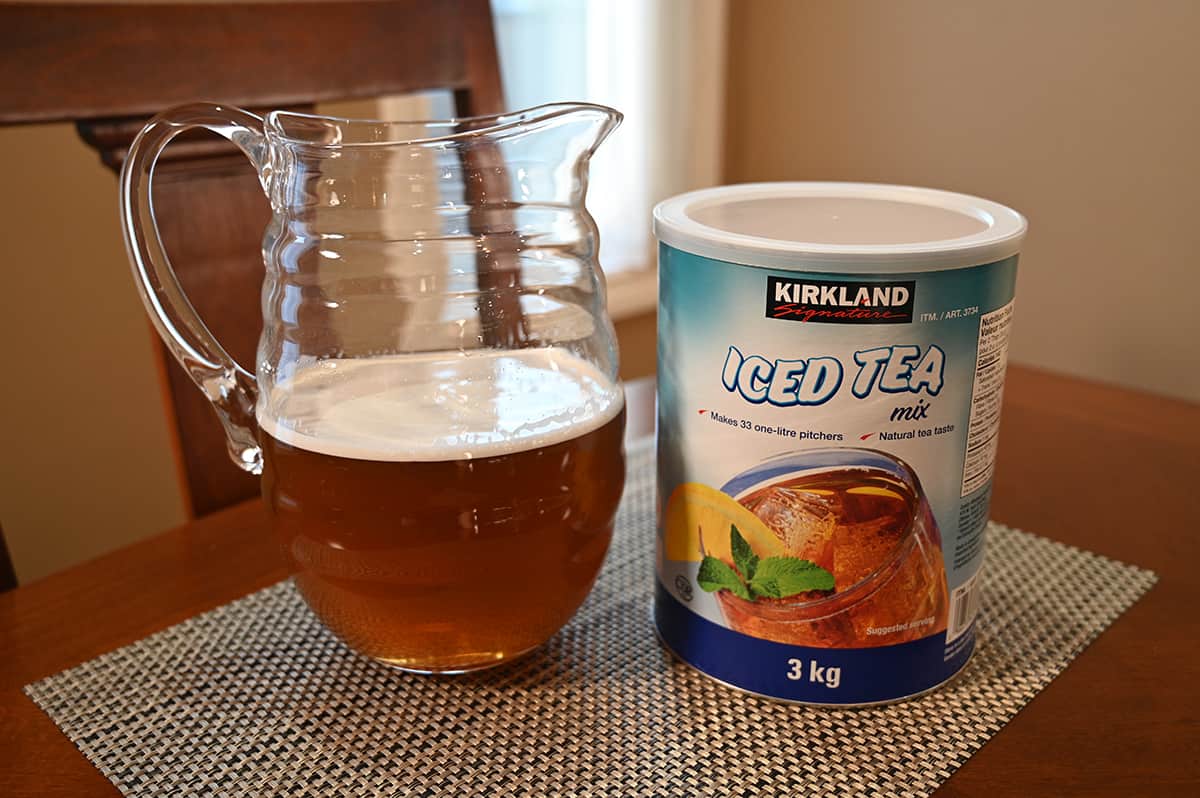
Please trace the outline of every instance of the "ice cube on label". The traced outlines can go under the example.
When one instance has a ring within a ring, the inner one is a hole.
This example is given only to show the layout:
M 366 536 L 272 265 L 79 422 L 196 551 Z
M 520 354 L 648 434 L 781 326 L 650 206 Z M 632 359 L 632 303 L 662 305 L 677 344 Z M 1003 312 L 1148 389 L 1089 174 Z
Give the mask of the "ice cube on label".
M 831 491 L 815 491 L 776 486 L 759 492 L 748 508 L 766 524 L 784 545 L 788 555 L 809 560 L 827 568 L 831 567 L 833 534 L 839 520 L 841 509 L 838 495 Z
M 893 514 L 888 514 L 855 523 L 847 523 L 839 526 L 833 538 L 835 583 L 842 589 L 848 588 L 890 561 L 906 530 L 905 519 Z

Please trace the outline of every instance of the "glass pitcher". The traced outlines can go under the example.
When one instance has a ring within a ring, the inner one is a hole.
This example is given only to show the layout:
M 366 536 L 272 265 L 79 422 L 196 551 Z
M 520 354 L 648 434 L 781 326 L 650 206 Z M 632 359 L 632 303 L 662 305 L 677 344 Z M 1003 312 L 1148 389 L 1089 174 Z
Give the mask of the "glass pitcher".
M 617 353 L 597 257 L 598 232 L 584 205 L 589 157 L 622 118 L 614 109 L 588 104 L 554 104 L 498 116 L 423 122 L 362 121 L 277 111 L 262 117 L 228 106 L 198 104 L 173 109 L 152 119 L 133 144 L 121 176 L 121 208 L 126 242 L 140 296 L 168 348 L 212 403 L 227 433 L 230 455 L 241 468 L 261 476 L 269 517 L 301 594 L 318 617 L 350 646 L 382 662 L 418 672 L 460 672 L 496 664 L 539 646 L 567 621 L 588 593 L 606 552 L 623 483 L 624 398 L 617 379 Z M 193 310 L 173 273 L 154 222 L 150 182 L 156 160 L 172 137 L 195 126 L 207 128 L 232 141 L 253 163 L 274 212 L 264 236 L 263 327 L 253 374 L 232 360 Z

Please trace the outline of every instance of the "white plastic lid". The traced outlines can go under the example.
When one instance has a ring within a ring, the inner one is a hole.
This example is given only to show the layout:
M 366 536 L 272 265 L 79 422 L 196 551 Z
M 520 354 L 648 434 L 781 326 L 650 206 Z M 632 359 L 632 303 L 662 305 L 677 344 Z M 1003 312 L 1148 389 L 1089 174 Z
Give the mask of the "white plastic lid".
M 726 186 L 690 192 L 665 200 L 654 208 L 654 232 L 659 240 L 675 248 L 716 260 L 788 270 L 857 273 L 896 273 L 957 268 L 997 261 L 1018 253 L 1027 228 L 1025 217 L 1006 206 L 973 196 L 933 189 L 881 184 L 823 182 L 780 182 Z

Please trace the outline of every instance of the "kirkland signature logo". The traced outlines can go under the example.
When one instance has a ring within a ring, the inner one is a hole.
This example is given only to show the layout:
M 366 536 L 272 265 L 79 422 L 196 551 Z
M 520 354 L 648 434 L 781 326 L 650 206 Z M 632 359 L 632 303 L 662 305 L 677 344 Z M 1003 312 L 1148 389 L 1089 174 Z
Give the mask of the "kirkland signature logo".
M 803 322 L 853 324 L 887 324 L 910 323 L 913 318 L 915 281 L 883 282 L 828 281 L 768 276 L 765 317 Z

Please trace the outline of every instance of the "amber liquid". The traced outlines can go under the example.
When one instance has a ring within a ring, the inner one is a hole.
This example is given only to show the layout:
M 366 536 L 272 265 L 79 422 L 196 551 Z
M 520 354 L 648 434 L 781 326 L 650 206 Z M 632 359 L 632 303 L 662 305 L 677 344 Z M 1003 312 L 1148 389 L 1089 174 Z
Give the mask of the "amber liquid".
M 947 621 L 947 591 L 940 537 L 926 502 L 892 474 L 876 469 L 846 469 L 808 474 L 758 489 L 739 501 L 763 520 L 781 541 L 789 555 L 814 562 L 834 574 L 834 589 L 779 599 L 742 600 L 725 591 L 718 596 L 731 628 L 757 637 L 801 645 L 825 647 L 866 647 L 899 643 L 944 631 Z
M 540 448 L 492 457 L 426 462 L 384 462 L 338 457 L 298 448 L 263 434 L 263 491 L 275 533 L 295 571 L 295 582 L 318 617 L 353 648 L 381 661 L 419 672 L 457 672 L 489 666 L 529 651 L 548 640 L 580 606 L 598 574 L 608 546 L 624 480 L 623 434 L 625 415 L 623 409 L 603 425 L 577 437 Z

